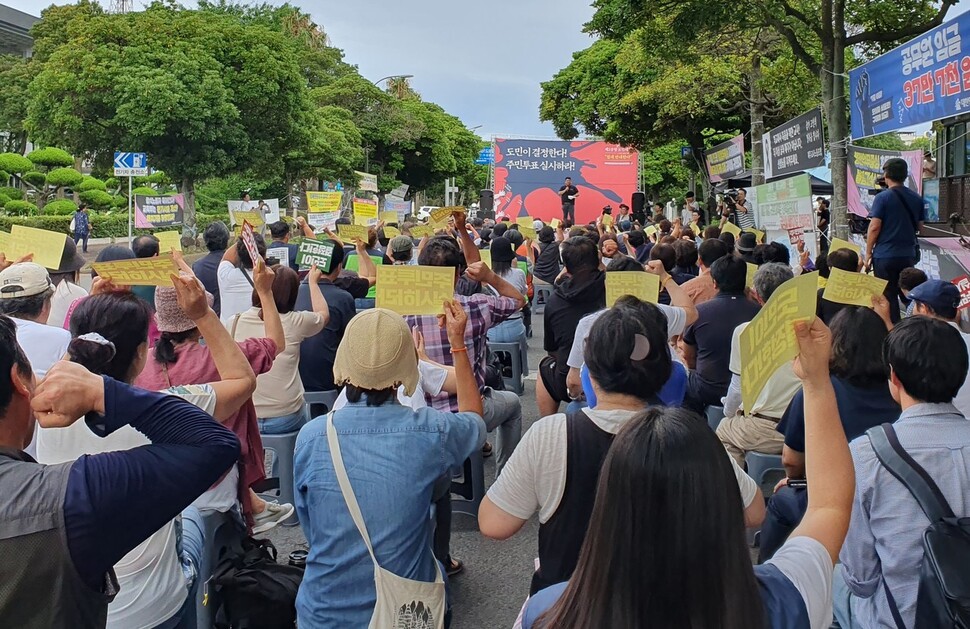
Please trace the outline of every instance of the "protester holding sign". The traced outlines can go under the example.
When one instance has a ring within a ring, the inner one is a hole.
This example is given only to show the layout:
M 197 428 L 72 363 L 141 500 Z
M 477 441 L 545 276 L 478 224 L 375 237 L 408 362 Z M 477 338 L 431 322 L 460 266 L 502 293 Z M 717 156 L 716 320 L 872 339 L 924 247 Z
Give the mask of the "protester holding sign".
M 225 325 L 233 316 L 242 312 L 250 307 L 251 297 L 254 286 L 252 277 L 254 262 L 242 238 L 232 247 L 226 250 L 218 267 L 217 273 L 219 288 L 221 308 L 220 318 Z M 259 234 L 254 234 L 253 238 L 257 252 L 261 258 L 265 256 L 266 247 L 263 236 Z

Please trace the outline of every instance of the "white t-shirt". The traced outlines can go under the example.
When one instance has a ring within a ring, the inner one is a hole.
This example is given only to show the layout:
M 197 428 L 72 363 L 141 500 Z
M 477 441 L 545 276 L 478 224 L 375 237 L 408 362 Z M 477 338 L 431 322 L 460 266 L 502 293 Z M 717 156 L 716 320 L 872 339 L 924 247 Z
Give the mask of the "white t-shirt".
M 220 320 L 226 325 L 234 315 L 242 313 L 252 307 L 252 296 L 254 287 L 245 277 L 251 278 L 252 270 L 245 271 L 248 276 L 243 275 L 244 271 L 238 268 L 228 261 L 220 261 L 217 272 L 221 307 Z
M 89 294 L 84 288 L 66 280 L 59 282 L 51 299 L 51 306 L 48 321 L 48 325 L 64 328 L 66 329 L 65 322 L 68 310 L 73 302 L 80 298 L 85 297 Z
M 114 567 L 121 591 L 108 606 L 107 629 L 150 629 L 170 618 L 182 608 L 188 592 L 180 558 L 177 551 L 174 520 L 169 522 L 124 556 Z M 37 428 L 37 459 L 40 463 L 53 464 L 73 461 L 82 455 L 133 449 L 151 443 L 146 436 L 130 426 L 124 426 L 104 438 L 94 435 L 84 421 L 78 421 L 65 428 Z M 174 387 L 164 391 L 186 400 L 211 415 L 215 409 L 217 397 L 211 386 L 204 384 Z
M 544 418 L 535 423 L 524 435 L 501 474 L 487 492 L 488 498 L 499 508 L 515 517 L 527 520 L 538 510 L 540 523 L 546 523 L 555 513 L 565 492 L 568 442 L 566 414 L 556 414 Z M 585 413 L 600 429 L 615 435 L 631 419 L 641 411 L 583 409 Z M 735 464 L 725 451 L 725 455 L 731 462 L 736 475 L 743 503 L 746 508 L 757 495 L 757 484 Z
M 764 388 L 758 396 L 753 408 L 743 410 L 749 415 L 757 413 L 772 418 L 781 418 L 788 407 L 795 394 L 801 389 L 802 383 L 794 373 L 791 360 L 776 370 L 769 378 Z M 751 322 L 746 322 L 737 326 L 732 335 L 729 369 L 733 375 L 740 376 L 741 368 L 740 335 Z M 740 385 L 740 378 L 738 378 L 738 388 Z M 725 409 L 729 404 L 725 403 Z
M 953 400 L 953 405 L 966 417 L 970 418 L 970 376 L 962 386 Z M 967 347 L 968 353 L 970 353 L 970 335 L 962 331 L 956 323 L 950 322 L 953 326 L 957 328 Z
M 31 365 L 31 369 L 38 380 L 44 377 L 49 369 L 66 355 L 71 338 L 70 333 L 62 328 L 43 324 L 19 318 L 12 318 L 17 327 L 17 339 Z
M 820 542 L 811 537 L 800 536 L 789 538 L 767 563 L 773 565 L 790 580 L 801 595 L 809 615 L 811 629 L 828 629 L 832 622 L 833 610 L 832 587 L 834 567 L 829 553 Z
M 604 309 L 585 316 L 579 321 L 567 361 L 567 365 L 572 368 L 579 369 L 584 363 L 584 354 L 585 342 L 594 323 L 606 310 Z M 686 327 L 687 315 L 683 308 L 660 304 L 656 304 L 666 317 L 668 324 L 668 338 L 673 338 L 683 334 Z
M 419 374 L 418 382 L 413 396 L 407 396 L 403 386 L 398 387 L 397 398 L 399 403 L 414 410 L 418 410 L 427 407 L 425 394 L 434 397 L 440 393 L 448 375 L 447 370 L 435 364 L 420 360 L 418 364 Z M 348 402 L 346 394 L 346 389 L 342 389 L 334 405 L 334 410 L 338 410 L 344 407 Z

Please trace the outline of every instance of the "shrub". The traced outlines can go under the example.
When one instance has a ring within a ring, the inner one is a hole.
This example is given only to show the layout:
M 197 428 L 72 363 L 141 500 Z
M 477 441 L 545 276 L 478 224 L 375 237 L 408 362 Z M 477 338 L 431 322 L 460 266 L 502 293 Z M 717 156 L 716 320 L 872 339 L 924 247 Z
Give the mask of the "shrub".
M 128 201 L 126 196 L 120 195 L 113 195 L 111 203 L 111 208 L 116 209 L 127 208 Z
M 62 149 L 52 147 L 48 147 L 32 151 L 26 156 L 33 164 L 43 166 L 49 170 L 54 168 L 63 167 L 70 167 L 74 165 L 74 159 L 72 155 Z
M 113 198 L 110 194 L 100 190 L 87 190 L 78 194 L 79 198 L 82 202 L 100 210 L 105 210 L 111 207 Z
M 0 193 L 0 207 L 4 206 L 7 202 L 11 200 L 10 197 L 4 194 Z
M 119 188 L 119 179 L 112 177 L 110 177 L 105 180 L 106 189 L 110 189 L 115 190 Z
M 20 189 L 12 187 L 0 187 L 0 193 L 14 200 L 23 200 L 23 193 Z
M 25 157 L 17 153 L 0 153 L 0 169 L 9 173 L 20 174 L 34 170 L 33 163 Z
M 83 181 L 83 175 L 78 171 L 73 168 L 56 168 L 47 174 L 47 185 L 58 187 L 75 186 L 79 184 Z
M 22 175 L 22 179 L 37 188 L 41 188 L 46 185 L 47 179 L 46 175 L 38 171 L 31 171 Z
M 48 203 L 44 206 L 43 211 L 44 215 L 68 215 L 72 214 L 76 211 L 78 206 L 71 200 L 63 199 L 65 200 L 55 200 Z
M 139 186 L 132 189 L 132 195 L 159 196 L 163 194 L 157 190 L 148 186 Z
M 75 187 L 78 192 L 83 192 L 93 190 L 106 191 L 106 183 L 100 180 L 90 176 L 84 176 L 80 184 Z
M 37 206 L 30 202 L 19 200 L 10 200 L 4 205 L 4 209 L 7 214 L 18 216 L 27 216 L 37 214 Z

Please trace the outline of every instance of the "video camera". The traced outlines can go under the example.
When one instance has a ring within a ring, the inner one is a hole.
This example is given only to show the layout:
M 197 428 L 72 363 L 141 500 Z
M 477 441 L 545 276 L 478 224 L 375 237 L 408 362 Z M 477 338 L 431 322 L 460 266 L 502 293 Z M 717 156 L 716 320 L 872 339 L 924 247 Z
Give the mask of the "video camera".
M 736 205 L 736 200 L 738 196 L 738 191 L 735 189 L 726 190 L 723 196 L 723 201 L 729 209 L 735 209 Z
M 888 185 L 886 182 L 885 175 L 876 178 L 875 183 L 877 186 L 877 188 L 867 190 L 870 196 L 875 196 L 884 190 L 888 189 Z

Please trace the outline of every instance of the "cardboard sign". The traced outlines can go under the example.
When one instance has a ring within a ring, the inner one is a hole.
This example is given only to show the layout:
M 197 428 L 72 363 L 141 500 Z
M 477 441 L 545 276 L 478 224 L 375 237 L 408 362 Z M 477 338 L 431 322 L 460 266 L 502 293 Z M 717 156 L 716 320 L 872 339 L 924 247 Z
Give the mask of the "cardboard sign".
M 442 312 L 444 301 L 453 299 L 455 274 L 453 267 L 414 266 L 404 265 L 383 265 L 377 267 L 376 300 L 376 307 L 390 309 L 402 315 L 435 315 Z
M 169 253 L 173 248 L 178 251 L 182 251 L 181 240 L 181 233 L 178 231 L 167 231 L 153 234 L 159 240 L 159 249 L 160 253 Z
M 416 225 L 410 228 L 411 235 L 416 238 L 429 237 L 433 236 L 435 231 L 434 228 L 428 225 Z
M 343 196 L 343 192 L 323 192 L 310 191 L 306 192 L 308 213 L 334 213 L 339 211 L 340 206 Z
M 960 291 L 961 298 L 958 306 L 958 310 L 962 310 L 970 306 L 970 276 L 965 275 L 951 280 L 951 281 Z
M 606 274 L 606 304 L 608 308 L 612 307 L 619 298 L 625 295 L 631 295 L 650 303 L 658 303 L 660 288 L 660 278 L 652 273 L 633 271 L 611 271 Z
M 18 225 L 13 225 L 7 241 L 7 251 L 4 251 L 7 259 L 14 261 L 33 252 L 33 262 L 50 269 L 55 269 L 59 267 L 66 241 L 66 234 Z
M 382 211 L 379 215 L 380 220 L 385 222 L 385 224 L 397 224 L 399 220 L 398 212 L 394 211 Z
M 289 249 L 286 247 L 274 247 L 272 248 L 267 248 L 266 253 L 266 259 L 268 260 L 272 258 L 277 260 L 281 266 L 289 266 Z
M 378 210 L 377 201 L 365 199 L 354 199 L 353 203 L 354 217 L 354 224 L 362 226 L 373 226 L 377 224 L 378 220 Z
M 253 268 L 255 269 L 256 263 L 260 258 L 257 245 L 254 236 L 253 226 L 249 222 L 244 222 L 241 229 L 241 238 L 253 264 Z
M 753 408 L 768 379 L 783 365 L 794 358 L 798 352 L 793 325 L 796 321 L 807 321 L 815 316 L 817 292 L 818 272 L 800 275 L 786 282 L 776 290 L 761 310 L 740 335 L 742 400 L 744 408 Z
M 887 280 L 864 274 L 848 272 L 837 268 L 832 268 L 822 297 L 830 302 L 867 307 L 872 307 L 872 298 L 883 294 L 887 284 Z
M 333 240 L 319 240 L 305 239 L 299 245 L 296 257 L 297 264 L 301 269 L 305 268 L 309 268 L 314 264 L 324 273 L 330 273 L 333 255 L 337 245 Z
M 747 265 L 746 279 L 745 288 L 753 288 L 754 277 L 759 267 L 752 263 L 748 262 Z
M 492 268 L 492 262 L 491 251 L 486 249 L 487 250 L 480 250 L 479 253 L 482 262 L 486 264 L 490 268 Z
M 366 226 L 356 225 L 338 225 L 338 234 L 345 244 L 353 245 L 355 239 L 359 239 L 366 243 L 368 239 L 368 229 Z
M 459 206 L 451 206 L 434 209 L 430 213 L 429 223 L 446 223 L 449 217 L 450 217 L 457 212 L 464 212 L 466 208 Z
M 383 227 L 383 231 L 385 238 L 390 239 L 401 235 L 400 230 L 396 227 L 387 225 Z
M 854 243 L 838 238 L 833 238 L 830 243 L 829 252 L 833 252 L 842 249 L 848 249 L 853 251 L 860 255 L 861 255 L 861 247 Z
M 733 234 L 737 239 L 743 231 L 734 224 L 727 220 L 721 228 L 721 233 L 729 233 Z
M 95 263 L 92 266 L 95 272 L 101 277 L 109 280 L 116 285 L 125 286 L 172 286 L 171 275 L 179 276 L 179 269 L 171 255 L 161 255 L 152 258 L 132 259 Z

